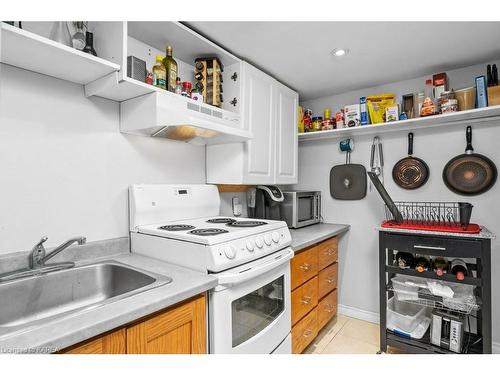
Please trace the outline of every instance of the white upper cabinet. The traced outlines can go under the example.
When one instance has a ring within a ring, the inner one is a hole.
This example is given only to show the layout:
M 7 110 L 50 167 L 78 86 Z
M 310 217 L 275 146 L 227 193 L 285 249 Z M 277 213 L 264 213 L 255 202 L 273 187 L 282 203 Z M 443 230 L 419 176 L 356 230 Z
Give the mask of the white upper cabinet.
M 292 184 L 297 182 L 298 156 L 298 137 L 297 118 L 298 94 L 284 85 L 278 85 L 276 95 L 277 109 L 276 113 L 277 117 L 276 124 L 276 153 L 275 164 L 276 184 Z
M 275 142 L 275 117 L 276 113 L 275 86 L 275 82 L 272 78 L 261 71 L 244 62 L 243 67 L 244 80 L 243 81 L 243 124 L 246 129 L 252 132 L 254 138 L 247 143 L 247 160 L 245 168 L 246 172 L 246 182 L 258 184 L 273 181 L 275 168 L 274 162 Z
M 250 131 L 254 137 L 250 140 L 239 144 L 207 146 L 207 182 L 221 184 L 292 184 L 297 182 L 297 116 L 298 94 L 266 74 L 243 61 L 241 70 L 242 100 L 242 121 L 244 129 Z

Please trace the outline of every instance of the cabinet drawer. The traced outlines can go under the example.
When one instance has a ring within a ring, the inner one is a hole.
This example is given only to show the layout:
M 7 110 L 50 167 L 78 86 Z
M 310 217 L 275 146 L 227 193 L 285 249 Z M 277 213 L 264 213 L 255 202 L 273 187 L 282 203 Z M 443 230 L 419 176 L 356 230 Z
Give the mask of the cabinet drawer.
M 330 292 L 337 287 L 338 273 L 338 263 L 334 263 L 334 264 L 324 269 L 319 272 L 318 280 L 318 294 L 319 298 L 321 298 Z
M 337 237 L 334 237 L 322 242 L 316 246 L 318 253 L 318 262 L 320 270 L 324 268 L 337 261 L 338 257 L 338 242 Z
M 319 301 L 318 306 L 318 330 L 322 329 L 337 313 L 337 289 L 336 289 Z
M 298 322 L 302 318 L 317 305 L 318 301 L 318 278 L 317 276 L 312 279 L 296 289 L 291 293 L 292 322 L 292 325 Z
M 467 257 L 471 258 L 480 254 L 481 250 L 481 241 L 472 239 L 455 239 L 450 237 L 426 235 L 416 235 L 385 233 L 381 238 L 383 241 L 383 246 L 391 250 L 403 251 L 412 253 L 416 253 L 424 255 L 428 255 L 448 257 Z
M 317 275 L 318 271 L 318 258 L 317 247 L 313 247 L 294 256 L 291 261 L 291 288 L 292 290 L 302 284 L 306 281 Z
M 292 328 L 292 354 L 298 354 L 302 353 L 307 346 L 314 340 L 318 333 L 318 308 L 316 307 L 300 321 L 297 325 Z

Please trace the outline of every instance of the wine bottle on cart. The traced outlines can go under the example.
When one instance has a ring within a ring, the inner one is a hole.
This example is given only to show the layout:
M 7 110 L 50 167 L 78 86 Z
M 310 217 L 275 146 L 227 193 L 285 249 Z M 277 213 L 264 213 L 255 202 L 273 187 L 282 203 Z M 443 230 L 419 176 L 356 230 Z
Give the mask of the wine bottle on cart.
M 451 261 L 450 270 L 451 273 L 456 276 L 457 280 L 462 281 L 468 275 L 467 266 L 465 262 L 461 259 L 455 259 Z
M 418 272 L 422 272 L 427 271 L 429 270 L 431 265 L 430 262 L 430 258 L 426 256 L 417 256 L 415 260 L 415 270 Z
M 433 268 L 435 273 L 439 276 L 443 276 L 443 274 L 447 272 L 448 265 L 448 261 L 445 258 L 441 257 L 436 257 L 433 261 Z

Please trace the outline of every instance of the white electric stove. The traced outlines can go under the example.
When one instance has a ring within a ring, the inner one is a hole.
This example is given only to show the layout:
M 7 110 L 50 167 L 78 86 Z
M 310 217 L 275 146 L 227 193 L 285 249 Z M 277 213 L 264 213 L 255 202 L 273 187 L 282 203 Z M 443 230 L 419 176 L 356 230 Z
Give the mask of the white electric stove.
M 212 274 L 218 278 L 219 285 L 209 293 L 209 347 L 211 353 L 291 353 L 290 331 L 291 325 L 290 300 L 290 270 L 289 261 L 293 256 L 293 252 L 289 247 L 291 240 L 290 233 L 285 222 L 281 221 L 220 217 L 220 198 L 216 185 L 133 185 L 130 189 L 130 216 L 131 250 L 136 253 Z

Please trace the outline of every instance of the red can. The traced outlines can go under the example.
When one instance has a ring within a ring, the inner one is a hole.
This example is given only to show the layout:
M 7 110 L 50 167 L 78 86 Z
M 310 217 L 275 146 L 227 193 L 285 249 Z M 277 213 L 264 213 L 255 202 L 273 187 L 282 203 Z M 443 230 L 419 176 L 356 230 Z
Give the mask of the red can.
M 192 87 L 192 83 L 190 82 L 184 81 L 186 82 L 182 82 L 182 88 L 181 95 L 184 96 L 191 97 Z

